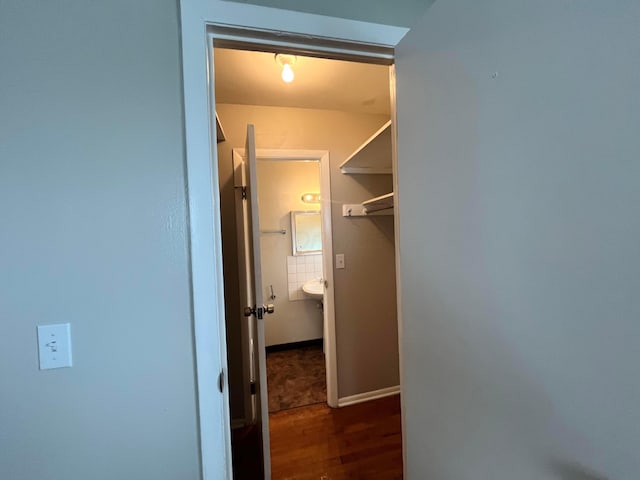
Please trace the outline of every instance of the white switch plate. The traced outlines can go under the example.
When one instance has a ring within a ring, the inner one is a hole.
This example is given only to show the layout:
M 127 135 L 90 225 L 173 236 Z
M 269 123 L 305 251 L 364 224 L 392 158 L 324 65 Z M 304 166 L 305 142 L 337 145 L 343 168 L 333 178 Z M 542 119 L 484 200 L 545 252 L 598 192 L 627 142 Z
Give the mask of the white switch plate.
M 344 269 L 345 267 L 345 259 L 344 254 L 336 254 L 335 258 L 336 262 L 336 269 Z
M 41 325 L 37 327 L 39 355 L 40 370 L 68 367 L 72 367 L 72 359 L 70 329 L 70 323 L 65 324 Z

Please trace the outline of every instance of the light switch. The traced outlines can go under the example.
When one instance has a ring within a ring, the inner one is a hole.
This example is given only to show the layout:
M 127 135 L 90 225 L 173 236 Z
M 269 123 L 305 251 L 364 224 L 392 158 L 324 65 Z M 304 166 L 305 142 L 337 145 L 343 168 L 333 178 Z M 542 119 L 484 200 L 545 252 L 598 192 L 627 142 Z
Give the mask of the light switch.
M 336 254 L 335 258 L 336 262 L 336 269 L 344 269 L 345 267 L 345 259 L 344 254 Z
M 72 354 L 71 349 L 70 326 L 69 322 L 64 324 L 43 325 L 37 326 L 40 370 L 68 367 L 72 367 Z

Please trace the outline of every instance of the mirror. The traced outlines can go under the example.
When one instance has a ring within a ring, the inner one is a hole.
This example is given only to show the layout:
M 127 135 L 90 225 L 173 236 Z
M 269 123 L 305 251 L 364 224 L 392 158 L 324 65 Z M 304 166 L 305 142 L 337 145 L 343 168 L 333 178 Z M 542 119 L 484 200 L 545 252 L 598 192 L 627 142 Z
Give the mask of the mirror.
M 302 255 L 317 254 L 322 253 L 321 216 L 319 211 L 291 211 L 291 224 L 293 251 L 294 256 Z

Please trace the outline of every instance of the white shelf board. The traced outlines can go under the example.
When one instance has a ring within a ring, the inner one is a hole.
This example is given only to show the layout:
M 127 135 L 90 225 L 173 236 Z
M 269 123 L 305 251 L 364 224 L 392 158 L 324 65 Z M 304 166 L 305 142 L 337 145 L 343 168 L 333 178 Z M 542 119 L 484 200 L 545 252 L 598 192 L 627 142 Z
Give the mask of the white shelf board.
M 394 193 L 389 193 L 366 201 L 360 204 L 343 204 L 343 217 L 350 217 L 377 216 L 384 215 L 394 215 Z
M 394 207 L 394 193 L 393 192 L 363 202 L 363 205 L 367 213 L 374 212 L 382 210 L 390 209 Z
M 345 174 L 392 174 L 392 166 L 391 162 L 392 154 L 391 129 L 391 120 L 389 120 L 340 165 L 341 172 Z

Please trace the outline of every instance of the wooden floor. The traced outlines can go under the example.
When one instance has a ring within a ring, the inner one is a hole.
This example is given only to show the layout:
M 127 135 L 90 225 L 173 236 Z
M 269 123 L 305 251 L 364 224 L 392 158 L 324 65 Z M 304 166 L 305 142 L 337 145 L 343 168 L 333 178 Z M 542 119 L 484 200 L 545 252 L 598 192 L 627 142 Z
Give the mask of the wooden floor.
M 270 417 L 272 480 L 335 480 L 350 479 L 389 480 L 402 479 L 402 453 L 400 407 L 400 399 L 397 395 L 338 409 L 332 409 L 324 405 L 315 405 L 273 413 Z

